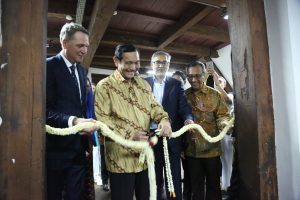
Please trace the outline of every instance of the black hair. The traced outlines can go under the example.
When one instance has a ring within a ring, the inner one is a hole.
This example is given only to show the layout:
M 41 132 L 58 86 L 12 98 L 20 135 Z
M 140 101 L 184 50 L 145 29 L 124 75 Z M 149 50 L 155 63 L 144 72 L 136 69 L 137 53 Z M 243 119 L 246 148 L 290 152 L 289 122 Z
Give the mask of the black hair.
M 115 57 L 119 60 L 121 61 L 123 58 L 123 54 L 127 52 L 135 52 L 139 53 L 139 51 L 134 45 L 130 44 L 119 44 L 115 49 Z
M 184 72 L 180 71 L 175 71 L 172 76 L 177 75 L 179 76 L 184 80 L 182 81 L 186 81 L 186 76 Z
M 198 61 L 194 61 L 189 64 L 186 68 L 186 72 L 188 75 L 189 69 L 190 68 L 196 66 L 200 66 L 204 72 L 206 69 L 206 68 L 204 64 L 204 63 L 201 62 L 197 60 Z

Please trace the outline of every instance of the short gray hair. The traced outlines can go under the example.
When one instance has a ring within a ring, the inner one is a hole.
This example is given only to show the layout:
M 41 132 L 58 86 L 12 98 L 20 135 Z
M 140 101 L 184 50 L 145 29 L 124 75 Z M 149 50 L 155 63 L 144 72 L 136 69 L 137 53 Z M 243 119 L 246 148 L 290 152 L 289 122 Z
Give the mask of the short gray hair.
M 70 23 L 66 23 L 62 28 L 60 32 L 60 41 L 62 42 L 64 40 L 70 40 L 75 33 L 79 31 L 84 33 L 88 35 L 89 35 L 89 33 L 82 25 L 72 22 Z
M 167 59 L 167 62 L 170 62 L 171 58 L 171 55 L 168 53 L 164 51 L 157 51 L 154 53 L 153 54 L 151 58 L 151 63 L 152 61 L 156 55 L 165 55 Z

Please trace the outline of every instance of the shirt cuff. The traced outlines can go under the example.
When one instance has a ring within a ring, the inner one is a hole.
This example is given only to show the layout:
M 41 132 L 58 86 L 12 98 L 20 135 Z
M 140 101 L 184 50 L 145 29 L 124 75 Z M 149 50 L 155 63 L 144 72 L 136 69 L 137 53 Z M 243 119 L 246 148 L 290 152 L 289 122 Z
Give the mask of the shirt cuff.
M 75 117 L 76 116 L 70 116 L 68 120 L 68 127 L 72 127 L 73 125 L 73 121 Z

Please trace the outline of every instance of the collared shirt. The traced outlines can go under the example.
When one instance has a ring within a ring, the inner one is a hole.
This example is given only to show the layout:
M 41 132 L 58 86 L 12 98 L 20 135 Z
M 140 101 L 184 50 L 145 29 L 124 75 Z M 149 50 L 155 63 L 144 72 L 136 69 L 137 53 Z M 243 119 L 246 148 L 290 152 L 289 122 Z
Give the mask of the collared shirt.
M 131 140 L 136 132 L 141 131 L 149 131 L 150 120 L 153 119 L 156 123 L 160 122 L 163 118 L 167 118 L 168 114 L 164 111 L 162 107 L 155 99 L 151 91 L 149 84 L 143 79 L 137 76 L 135 76 L 130 82 L 124 79 L 117 69 L 113 74 L 99 82 L 96 87 L 95 100 L 95 112 L 97 119 L 103 122 L 107 125 L 117 134 L 126 139 Z M 105 155 L 107 168 L 110 172 L 119 173 L 137 173 L 147 168 L 146 164 L 139 164 L 139 152 L 133 149 L 121 146 L 121 145 L 114 142 L 107 138 L 105 138 Z
M 208 86 L 204 86 L 202 90 L 195 91 L 191 88 L 186 91 L 186 94 L 188 101 L 192 107 L 194 118 L 194 122 L 202 126 L 205 131 L 212 137 L 219 135 L 220 131 L 223 129 L 230 118 L 230 116 L 225 102 L 218 91 Z M 222 154 L 219 142 L 215 143 L 210 143 L 203 138 L 197 131 L 196 133 L 186 133 L 186 143 L 185 154 L 188 156 L 198 158 L 207 158 L 219 156 Z
M 79 80 L 79 76 L 78 71 L 76 65 L 76 63 L 73 64 L 68 60 L 67 59 L 63 54 L 63 51 L 61 51 L 60 54 L 62 57 L 66 65 L 67 66 L 70 73 L 70 74 L 72 73 L 71 68 L 72 65 L 76 66 L 75 67 L 75 73 L 78 84 L 79 90 L 80 98 L 82 97 L 81 90 L 81 88 Z
M 63 51 L 61 51 L 60 54 L 62 57 L 71 75 L 71 72 L 72 74 L 71 67 L 73 64 L 63 55 Z M 76 63 L 74 63 L 75 69 L 75 74 L 77 79 L 79 90 L 80 98 L 80 100 L 82 95 L 81 92 L 81 88 L 79 80 L 79 76 L 78 71 L 76 65 Z M 73 125 L 72 123 L 74 118 L 76 117 L 74 116 L 70 116 L 68 120 L 68 127 L 72 127 Z
M 162 81 L 162 83 L 159 82 L 155 77 L 154 75 L 153 77 L 153 94 L 155 98 L 160 104 L 161 106 L 162 104 L 162 103 L 164 92 L 165 84 L 166 80 L 166 76 Z M 158 126 L 157 123 L 156 123 L 152 121 L 150 125 L 150 129 L 157 129 Z

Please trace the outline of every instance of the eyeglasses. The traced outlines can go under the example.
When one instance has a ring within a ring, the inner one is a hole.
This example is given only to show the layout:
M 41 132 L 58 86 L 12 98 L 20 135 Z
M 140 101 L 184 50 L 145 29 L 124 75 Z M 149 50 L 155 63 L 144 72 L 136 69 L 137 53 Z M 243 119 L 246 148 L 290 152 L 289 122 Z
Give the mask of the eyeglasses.
M 156 65 L 160 65 L 164 66 L 168 64 L 170 62 L 165 61 L 161 61 L 157 60 L 158 61 L 151 62 Z
M 199 79 L 201 79 L 206 75 L 203 73 L 199 74 L 188 74 L 187 77 L 190 81 L 191 80 L 194 78 Z

